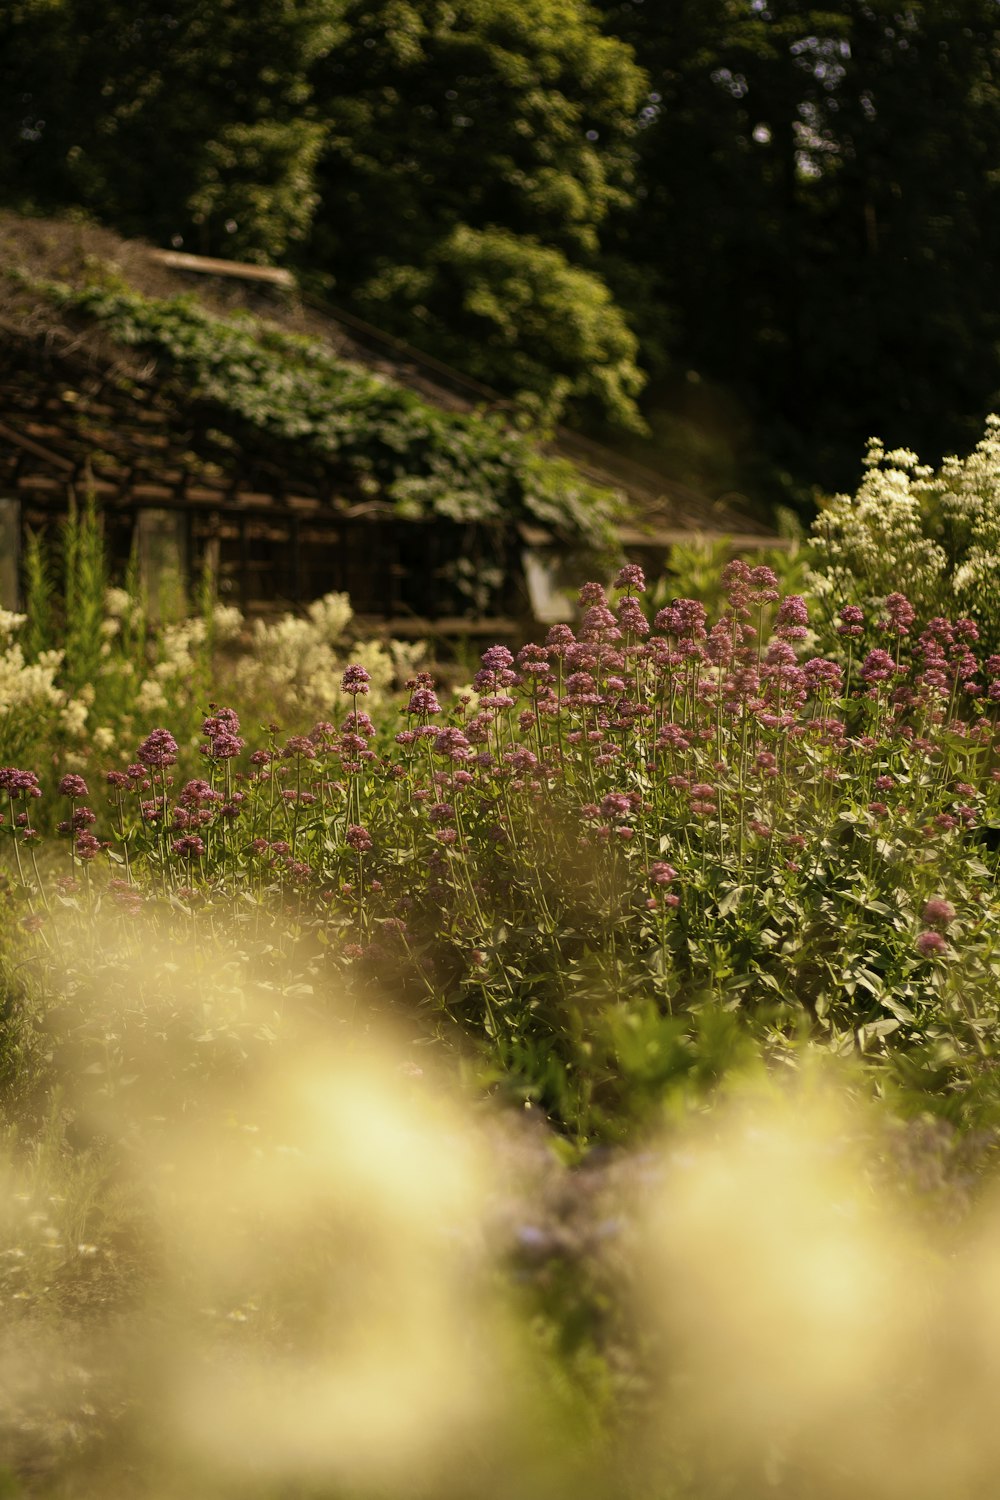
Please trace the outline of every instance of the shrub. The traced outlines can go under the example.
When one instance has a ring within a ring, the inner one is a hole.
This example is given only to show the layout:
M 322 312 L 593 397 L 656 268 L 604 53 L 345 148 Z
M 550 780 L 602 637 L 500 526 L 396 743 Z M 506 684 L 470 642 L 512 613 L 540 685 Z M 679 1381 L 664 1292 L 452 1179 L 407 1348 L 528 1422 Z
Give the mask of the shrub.
M 981 659 L 973 622 L 931 621 L 907 662 L 898 654 L 906 611 L 897 606 L 881 646 L 847 665 L 801 653 L 810 631 L 802 598 L 780 597 L 771 569 L 733 562 L 724 571 L 727 609 L 713 625 L 697 602 L 679 599 L 647 620 L 639 568 L 622 569 L 616 595 L 587 584 L 578 632 L 556 625 L 544 645 L 488 648 L 470 692 L 445 713 L 429 675 L 417 675 L 395 722 L 368 717 L 370 674 L 359 663 L 343 673 L 339 722 L 321 720 L 306 734 L 273 734 L 250 750 L 233 710 L 214 709 L 204 721 L 201 777 L 179 775 L 177 739 L 161 727 L 107 773 L 107 802 L 63 792 L 61 825 L 63 896 L 87 911 L 180 905 L 193 919 L 266 922 L 282 911 L 313 954 L 355 992 L 385 994 L 437 1026 L 478 1037 L 509 1082 L 575 1133 L 623 1133 L 673 1088 L 697 1087 L 738 1057 L 746 1038 L 778 1055 L 802 1037 L 893 1067 L 903 1057 L 911 1084 L 925 1076 L 944 1109 L 992 1110 L 989 1059 L 996 1035 L 995 827 L 1000 826 L 996 709 L 1000 688 L 997 658 Z M 28 864 L 37 786 L 29 772 L 6 770 L 9 820 L 27 926 L 45 931 L 44 890 Z
M 855 605 L 880 619 L 886 597 L 893 592 L 905 593 L 923 619 L 957 613 L 974 619 L 987 655 L 1000 650 L 1000 600 L 995 583 L 1000 561 L 1000 415 L 988 417 L 984 437 L 967 457 L 948 456 L 936 471 L 908 450 L 887 451 L 875 438 L 869 443 L 862 482 L 855 496 L 838 495 L 822 511 L 812 528 L 813 569 L 809 585 L 823 606 L 820 623 L 831 637 L 837 606 Z

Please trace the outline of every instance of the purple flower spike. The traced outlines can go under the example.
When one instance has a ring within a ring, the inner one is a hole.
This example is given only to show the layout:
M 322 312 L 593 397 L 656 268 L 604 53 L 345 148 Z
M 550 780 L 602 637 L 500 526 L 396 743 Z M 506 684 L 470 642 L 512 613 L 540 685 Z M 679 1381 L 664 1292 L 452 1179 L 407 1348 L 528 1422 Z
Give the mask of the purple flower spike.
M 886 601 L 886 609 L 888 621 L 899 635 L 906 635 L 915 618 L 915 611 L 913 606 L 905 596 L 897 592 L 888 594 Z
M 177 758 L 178 746 L 172 735 L 164 727 L 153 730 L 140 745 L 137 752 L 138 759 L 143 765 L 153 768 L 164 768 L 175 764 Z
M 614 587 L 633 589 L 637 592 L 644 592 L 646 588 L 646 582 L 643 570 L 638 564 L 626 564 L 619 571 L 614 581 Z
M 505 671 L 513 665 L 513 657 L 509 649 L 498 644 L 490 647 L 483 653 L 481 659 L 483 667 L 492 672 Z
M 860 607 L 848 605 L 841 609 L 839 613 L 840 624 L 837 628 L 838 634 L 845 637 L 860 637 L 863 632 L 864 615 Z
M 860 675 L 863 680 L 870 683 L 877 683 L 886 681 L 895 674 L 896 668 L 892 657 L 882 649 L 875 649 L 868 653 L 861 668 Z
M 364 667 L 359 664 L 351 664 L 345 670 L 342 680 L 342 691 L 346 694 L 365 694 L 369 693 L 370 675 Z
M 11 798 L 23 796 L 37 798 L 41 796 L 41 791 L 36 773 L 29 771 L 25 771 L 12 767 L 0 768 L 0 790 L 6 791 Z
M 922 920 L 930 927 L 947 927 L 956 917 L 956 910 L 949 901 L 940 897 L 932 897 L 925 904 L 922 914 Z

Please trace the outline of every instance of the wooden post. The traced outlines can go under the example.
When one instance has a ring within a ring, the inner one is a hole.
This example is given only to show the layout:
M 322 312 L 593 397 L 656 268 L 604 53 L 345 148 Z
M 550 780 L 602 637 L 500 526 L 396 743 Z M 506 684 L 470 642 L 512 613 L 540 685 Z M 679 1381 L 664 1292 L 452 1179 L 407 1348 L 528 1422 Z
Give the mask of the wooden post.
M 186 606 L 186 557 L 184 517 L 182 512 L 154 509 L 139 509 L 136 520 L 140 576 L 147 600 L 150 618 L 154 620 L 177 619 L 184 613 Z
M 291 578 L 292 600 L 297 605 L 302 602 L 303 592 L 302 561 L 300 539 L 299 519 L 297 514 L 292 512 L 289 517 L 291 564 Z
M 246 514 L 240 513 L 237 521 L 239 536 L 240 570 L 239 579 L 240 605 L 241 609 L 245 615 L 248 606 L 249 596 L 249 545 Z
M 18 499 L 0 498 L 0 608 L 17 613 L 20 603 L 21 519 L 21 507 Z

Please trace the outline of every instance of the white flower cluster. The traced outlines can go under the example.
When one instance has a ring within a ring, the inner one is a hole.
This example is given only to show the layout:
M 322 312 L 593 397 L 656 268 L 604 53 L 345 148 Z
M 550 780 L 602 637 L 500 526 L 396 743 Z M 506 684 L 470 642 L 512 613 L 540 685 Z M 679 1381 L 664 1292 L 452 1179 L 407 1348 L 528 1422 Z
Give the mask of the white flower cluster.
M 263 711 L 311 711 L 325 717 L 344 701 L 340 686 L 346 664 L 357 661 L 369 671 L 371 697 L 376 701 L 417 670 L 425 655 L 424 644 L 374 640 L 348 643 L 345 633 L 354 615 L 347 594 L 331 593 L 311 604 L 304 617 L 289 613 L 272 622 L 257 620 L 246 642 L 244 617 L 237 607 L 217 604 L 210 621 L 199 615 L 172 622 L 145 636 L 141 601 L 119 588 L 107 590 L 97 678 L 70 695 L 58 683 L 65 662 L 63 651 L 46 651 L 28 663 L 18 637 L 27 617 L 0 610 L 0 716 L 27 708 L 39 717 L 43 709 L 66 738 L 105 753 L 116 741 L 116 731 L 136 713 L 144 722 L 175 711 L 188 700 L 192 683 L 203 679 L 206 669 L 233 677 L 238 697 L 248 704 L 260 704 Z M 239 641 L 242 646 L 233 663 L 206 660 L 217 647 L 231 647 Z
M 877 607 L 893 591 L 905 593 L 922 616 L 970 614 L 987 632 L 1000 635 L 1000 602 L 996 599 L 1000 549 L 1000 415 L 987 418 L 985 436 L 966 458 L 947 457 L 937 472 L 906 449 L 887 451 L 875 438 L 869 441 L 864 478 L 855 496 L 837 495 L 821 512 L 812 529 L 811 590 L 837 608 L 848 602 Z
M 136 695 L 136 705 L 140 713 L 145 716 L 169 708 L 171 698 L 189 682 L 196 670 L 199 655 L 205 651 L 208 642 L 209 624 L 203 616 L 193 616 L 164 626 L 158 637 L 158 659 L 149 675 L 140 683 Z M 243 626 L 243 614 L 234 606 L 215 605 L 211 624 L 214 643 L 227 644 L 238 638 Z M 112 590 L 108 593 L 121 593 L 125 591 Z
M 43 707 L 62 708 L 65 703 L 65 696 L 56 685 L 56 678 L 63 659 L 63 652 L 54 650 L 41 653 L 37 660 L 31 663 L 26 661 L 23 649 L 16 636 L 26 622 L 26 617 L 0 609 L 0 715 L 16 710 L 30 709 L 37 710 Z
M 249 697 L 265 694 L 278 706 L 302 706 L 323 713 L 342 701 L 340 682 L 347 660 L 363 665 L 371 676 L 370 693 L 375 700 L 391 690 L 398 675 L 409 672 L 423 656 L 423 647 L 372 640 L 350 644 L 349 652 L 343 636 L 354 615 L 346 593 L 330 593 L 310 605 L 305 617 L 287 614 L 273 622 L 256 620 L 251 635 L 250 651 L 239 659 L 235 671 L 237 686 Z

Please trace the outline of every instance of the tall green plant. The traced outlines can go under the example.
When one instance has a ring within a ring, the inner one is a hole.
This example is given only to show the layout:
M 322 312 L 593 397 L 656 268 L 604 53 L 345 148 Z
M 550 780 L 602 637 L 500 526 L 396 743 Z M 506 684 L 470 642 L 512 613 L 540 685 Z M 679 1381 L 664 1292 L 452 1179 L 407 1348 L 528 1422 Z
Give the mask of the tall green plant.
M 55 622 L 54 615 L 55 587 L 52 554 L 42 533 L 29 529 L 24 549 L 23 580 L 27 621 L 22 642 L 28 660 L 36 660 L 40 653 L 53 647 L 55 639 Z
M 68 514 L 62 530 L 62 545 L 64 569 L 64 638 L 66 683 L 73 691 L 93 681 L 97 674 L 101 659 L 101 628 L 104 618 L 109 573 L 103 530 L 92 492 L 87 491 L 82 508 L 75 496 L 71 495 Z

